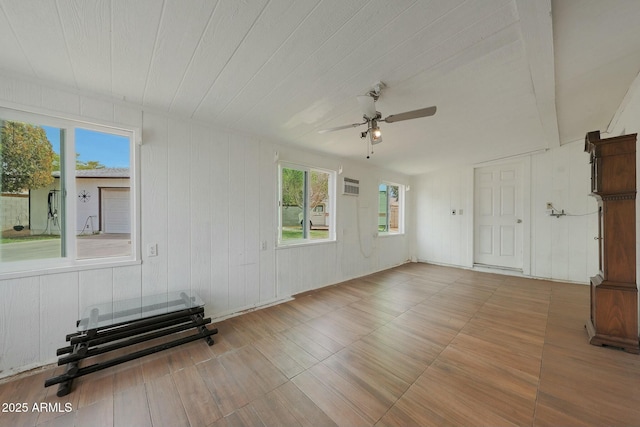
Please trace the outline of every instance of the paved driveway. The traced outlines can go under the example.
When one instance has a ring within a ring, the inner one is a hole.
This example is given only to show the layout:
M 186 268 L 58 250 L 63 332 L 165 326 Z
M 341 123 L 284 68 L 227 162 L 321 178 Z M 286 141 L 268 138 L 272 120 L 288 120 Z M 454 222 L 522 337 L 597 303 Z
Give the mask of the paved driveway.
M 131 242 L 129 234 L 101 234 L 95 235 L 77 236 L 77 251 L 79 259 L 101 258 L 105 257 L 126 256 L 131 253 Z M 0 245 L 0 260 L 7 262 L 12 261 L 35 259 L 55 258 L 60 257 L 61 249 L 61 243 L 60 239 L 48 239 L 44 240 L 33 240 L 22 242 L 7 243 Z

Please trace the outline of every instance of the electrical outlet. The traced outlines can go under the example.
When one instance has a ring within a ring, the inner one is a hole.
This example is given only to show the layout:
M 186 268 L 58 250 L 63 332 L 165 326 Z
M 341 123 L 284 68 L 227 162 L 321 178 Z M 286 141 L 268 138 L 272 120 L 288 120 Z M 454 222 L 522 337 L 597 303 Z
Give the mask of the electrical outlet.
M 267 241 L 265 240 L 261 242 L 261 249 L 262 251 L 266 251 L 267 249 Z
M 156 257 L 158 254 L 158 250 L 157 243 L 152 243 L 154 244 L 149 244 L 147 247 L 147 256 L 150 257 Z

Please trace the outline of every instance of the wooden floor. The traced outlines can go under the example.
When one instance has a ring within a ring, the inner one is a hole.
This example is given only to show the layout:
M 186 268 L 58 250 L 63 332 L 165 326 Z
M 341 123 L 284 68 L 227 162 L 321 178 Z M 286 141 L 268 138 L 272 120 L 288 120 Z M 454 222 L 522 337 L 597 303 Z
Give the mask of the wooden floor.
M 596 425 L 640 425 L 640 357 L 610 348 L 589 346 L 583 322 L 588 318 L 589 287 L 506 276 L 421 264 L 408 264 L 397 268 L 299 296 L 295 300 L 217 323 L 219 331 L 211 348 L 203 340 L 81 378 L 70 395 L 58 399 L 55 387 L 43 388 L 44 380 L 53 375 L 52 369 L 0 384 L 0 403 L 28 403 L 27 413 L 0 413 L 1 426 L 272 426 L 304 426 L 513 425 Z M 36 412 L 32 406 L 44 403 L 60 403 L 54 412 Z M 65 413 L 65 403 L 73 411 Z

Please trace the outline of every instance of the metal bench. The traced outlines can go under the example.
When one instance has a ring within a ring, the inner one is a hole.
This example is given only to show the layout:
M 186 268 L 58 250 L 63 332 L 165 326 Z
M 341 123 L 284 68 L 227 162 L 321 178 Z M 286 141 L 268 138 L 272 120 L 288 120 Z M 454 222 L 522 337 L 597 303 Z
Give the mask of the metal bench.
M 83 317 L 76 322 L 77 332 L 67 335 L 66 339 L 71 345 L 57 349 L 58 366 L 67 365 L 64 374 L 50 378 L 45 381 L 45 387 L 60 384 L 56 395 L 60 397 L 71 393 L 73 379 L 129 361 L 202 338 L 211 346 L 214 342 L 211 336 L 218 332 L 216 328 L 208 329 L 205 325 L 211 323 L 211 318 L 204 318 L 204 303 L 196 293 L 187 290 L 106 303 L 89 307 L 85 310 Z M 89 358 L 190 329 L 196 329 L 196 333 L 124 354 L 80 368 L 80 362 Z

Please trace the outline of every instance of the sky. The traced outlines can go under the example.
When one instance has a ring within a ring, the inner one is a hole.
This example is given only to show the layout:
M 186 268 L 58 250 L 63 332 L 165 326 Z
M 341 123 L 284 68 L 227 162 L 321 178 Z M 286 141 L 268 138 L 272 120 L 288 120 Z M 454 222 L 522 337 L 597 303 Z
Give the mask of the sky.
M 130 166 L 129 153 L 129 138 L 122 136 L 104 133 L 80 128 L 76 128 L 75 138 L 76 152 L 80 153 L 79 160 L 85 162 L 95 160 L 107 167 L 124 167 L 128 168 Z M 54 151 L 59 154 L 60 152 L 60 129 L 48 126 L 42 126 L 46 133 L 47 137 L 51 143 Z

